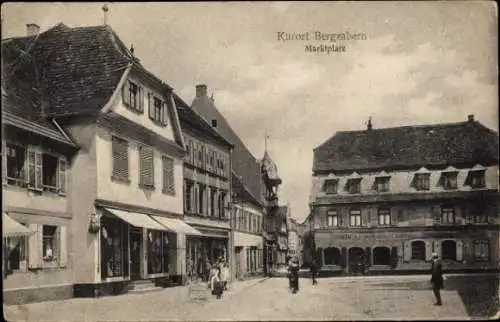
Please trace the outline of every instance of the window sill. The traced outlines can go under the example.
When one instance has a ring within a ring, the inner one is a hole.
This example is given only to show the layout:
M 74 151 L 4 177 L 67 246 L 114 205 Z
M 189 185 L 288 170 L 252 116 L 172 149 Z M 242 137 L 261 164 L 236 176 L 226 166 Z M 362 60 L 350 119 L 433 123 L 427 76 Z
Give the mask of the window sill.
M 154 124 L 159 126 L 162 127 L 167 127 L 168 123 L 163 123 L 160 121 L 150 118 L 150 119 Z
M 139 188 L 143 189 L 144 190 L 148 190 L 152 191 L 156 190 L 154 185 L 151 185 L 139 184 Z
M 117 183 L 129 184 L 132 182 L 128 179 L 122 178 L 115 176 L 111 176 L 111 180 Z
M 139 109 L 138 109 L 134 107 L 130 105 L 132 104 L 127 103 L 123 103 L 123 104 L 127 109 L 136 114 L 140 115 L 144 114 L 144 110 L 143 108 Z
M 170 191 L 163 189 L 162 188 L 162 193 L 169 196 L 175 197 L 175 191 Z

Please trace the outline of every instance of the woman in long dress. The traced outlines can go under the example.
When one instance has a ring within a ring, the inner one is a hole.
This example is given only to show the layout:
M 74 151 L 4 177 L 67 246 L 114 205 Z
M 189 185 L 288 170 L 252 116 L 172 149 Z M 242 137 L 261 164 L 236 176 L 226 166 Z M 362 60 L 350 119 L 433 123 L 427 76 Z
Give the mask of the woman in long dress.
M 222 295 L 223 291 L 223 287 L 221 277 L 221 272 L 220 268 L 217 268 L 215 273 L 211 280 L 211 285 L 212 293 L 214 296 L 215 294 L 217 299 L 220 299 Z

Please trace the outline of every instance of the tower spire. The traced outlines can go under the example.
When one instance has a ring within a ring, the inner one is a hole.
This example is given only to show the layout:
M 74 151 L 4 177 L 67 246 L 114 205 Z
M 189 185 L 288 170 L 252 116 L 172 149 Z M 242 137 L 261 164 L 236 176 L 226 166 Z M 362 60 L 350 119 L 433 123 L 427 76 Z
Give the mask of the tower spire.
M 108 4 L 104 4 L 102 7 L 104 23 L 105 27 L 107 24 L 107 14 L 109 10 L 108 6 L 106 5 Z

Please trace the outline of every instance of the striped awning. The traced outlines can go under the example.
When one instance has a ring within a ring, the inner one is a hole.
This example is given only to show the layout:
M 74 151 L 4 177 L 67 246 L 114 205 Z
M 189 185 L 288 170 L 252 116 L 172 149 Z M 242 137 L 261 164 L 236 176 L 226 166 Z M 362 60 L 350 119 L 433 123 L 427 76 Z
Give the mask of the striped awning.
M 11 237 L 28 236 L 32 234 L 32 232 L 26 227 L 22 225 L 15 220 L 13 219 L 5 213 L 3 213 L 2 216 L 2 223 L 3 237 Z
M 151 217 L 163 226 L 168 230 L 177 233 L 183 233 L 186 235 L 191 235 L 200 236 L 203 234 L 197 230 L 179 219 L 152 215 Z
M 135 213 L 121 210 L 106 208 L 107 211 L 114 215 L 133 226 L 145 228 L 155 230 L 167 230 L 166 228 L 158 223 L 146 214 L 139 213 Z

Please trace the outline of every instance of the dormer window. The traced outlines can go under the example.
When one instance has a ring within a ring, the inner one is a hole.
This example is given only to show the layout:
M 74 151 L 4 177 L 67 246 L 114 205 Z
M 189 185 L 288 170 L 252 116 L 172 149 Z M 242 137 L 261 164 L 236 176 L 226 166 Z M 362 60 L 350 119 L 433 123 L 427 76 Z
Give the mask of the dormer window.
M 376 177 L 375 180 L 375 188 L 377 192 L 388 192 L 390 189 L 389 182 L 390 184 L 390 178 L 389 176 L 385 176 L 383 177 Z
M 167 125 L 167 118 L 165 117 L 167 109 L 165 102 L 151 93 L 148 94 L 149 110 L 149 118 L 156 123 L 160 124 L 161 125 Z
M 430 173 L 418 173 L 416 174 L 415 175 L 414 182 L 414 186 L 416 190 L 421 191 L 426 191 L 430 189 Z
M 323 191 L 327 194 L 337 194 L 338 190 L 338 179 L 328 179 L 324 181 L 323 187 Z
M 125 105 L 134 111 L 142 113 L 143 111 L 143 92 L 142 88 L 135 83 L 129 80 L 128 85 L 124 85 L 123 92 L 123 100 Z
M 349 194 L 356 194 L 360 193 L 361 189 L 361 178 L 357 178 L 355 179 L 348 179 L 347 184 L 347 190 Z
M 448 172 L 443 172 L 442 175 L 442 185 L 444 189 L 449 190 L 457 189 L 457 180 L 458 172 L 456 171 L 452 171 Z
M 485 170 L 471 170 L 469 173 L 465 183 L 467 185 L 474 189 L 484 188 L 485 186 Z

